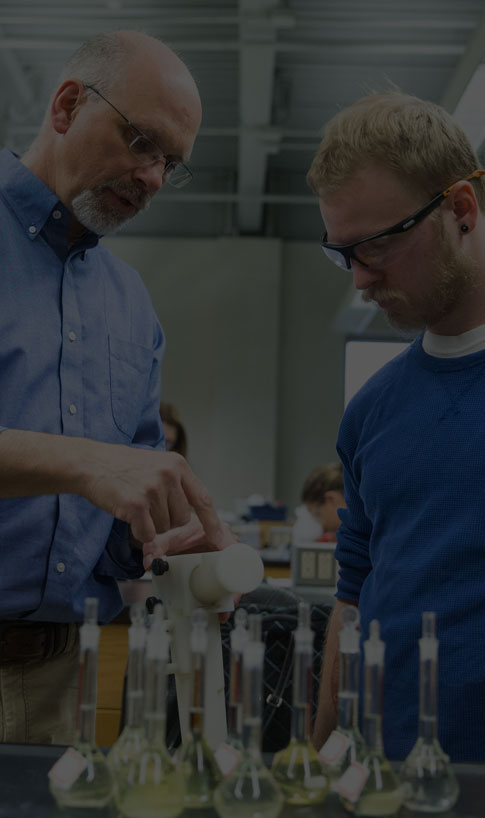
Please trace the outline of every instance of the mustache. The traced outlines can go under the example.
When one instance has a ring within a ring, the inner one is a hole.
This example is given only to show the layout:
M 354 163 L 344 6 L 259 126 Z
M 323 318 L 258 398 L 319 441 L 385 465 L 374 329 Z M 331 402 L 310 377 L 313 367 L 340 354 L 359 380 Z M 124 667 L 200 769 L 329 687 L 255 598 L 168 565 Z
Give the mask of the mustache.
M 392 300 L 393 301 L 400 301 L 406 304 L 407 300 L 405 295 L 397 290 L 387 289 L 379 289 L 370 287 L 364 291 L 362 297 L 363 301 L 368 302 L 375 301 L 375 302 Z

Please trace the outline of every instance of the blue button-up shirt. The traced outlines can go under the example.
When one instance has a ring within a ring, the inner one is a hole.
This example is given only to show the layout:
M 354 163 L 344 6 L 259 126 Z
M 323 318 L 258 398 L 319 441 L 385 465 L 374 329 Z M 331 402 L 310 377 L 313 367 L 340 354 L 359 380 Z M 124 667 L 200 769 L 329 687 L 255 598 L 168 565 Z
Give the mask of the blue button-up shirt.
M 163 432 L 159 416 L 160 380 L 163 335 L 148 294 L 138 274 L 98 243 L 98 237 L 90 233 L 68 250 L 69 213 L 55 195 L 7 149 L 0 154 L 0 427 L 89 438 L 110 443 L 163 448 Z M 82 621 L 85 596 L 98 597 L 100 621 L 112 619 L 122 607 L 116 578 L 142 575 L 141 555 L 128 547 L 128 527 L 78 495 L 63 494 L 28 498 L 0 499 L 0 619 L 26 618 L 47 621 Z

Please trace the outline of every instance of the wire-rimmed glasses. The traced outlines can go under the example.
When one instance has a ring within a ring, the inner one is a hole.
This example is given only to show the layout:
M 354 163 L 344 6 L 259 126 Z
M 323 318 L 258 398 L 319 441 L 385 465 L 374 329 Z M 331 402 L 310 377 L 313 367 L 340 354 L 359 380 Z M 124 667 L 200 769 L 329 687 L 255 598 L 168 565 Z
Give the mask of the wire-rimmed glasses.
M 129 126 L 136 135 L 128 144 L 128 148 L 139 164 L 148 165 L 154 164 L 160 162 L 164 165 L 163 178 L 173 187 L 180 188 L 188 184 L 193 178 L 193 174 L 189 167 L 183 162 L 178 160 L 172 160 L 166 156 L 156 143 L 148 137 L 117 108 L 100 92 L 92 85 L 84 84 L 84 88 L 93 92 L 106 102 L 112 108 L 116 111 Z

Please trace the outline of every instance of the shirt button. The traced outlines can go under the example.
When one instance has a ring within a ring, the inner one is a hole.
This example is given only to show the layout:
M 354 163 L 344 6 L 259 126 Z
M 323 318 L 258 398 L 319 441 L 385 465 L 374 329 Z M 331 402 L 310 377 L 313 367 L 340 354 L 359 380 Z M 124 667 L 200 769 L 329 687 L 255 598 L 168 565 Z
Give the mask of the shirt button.
M 59 561 L 56 566 L 56 569 L 58 573 L 62 573 L 64 572 L 66 567 L 64 563 L 61 561 Z
M 69 340 L 71 341 L 75 341 L 77 337 L 75 332 L 74 331 L 70 331 L 68 334 Z
M 33 234 L 36 233 L 37 229 L 34 225 L 32 225 L 28 227 L 29 233 Z
M 57 210 L 54 210 L 52 214 L 52 215 L 55 220 L 59 220 L 62 216 L 62 215 L 61 211 Z
M 75 415 L 77 412 L 77 408 L 75 404 L 70 404 L 69 409 L 69 411 L 71 415 Z

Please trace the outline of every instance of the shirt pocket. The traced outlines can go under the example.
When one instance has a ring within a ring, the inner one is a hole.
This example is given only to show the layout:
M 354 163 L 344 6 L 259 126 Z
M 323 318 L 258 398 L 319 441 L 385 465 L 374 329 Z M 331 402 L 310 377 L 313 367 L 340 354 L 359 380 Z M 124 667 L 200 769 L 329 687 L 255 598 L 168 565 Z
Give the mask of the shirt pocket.
M 135 434 L 142 413 L 148 385 L 153 356 L 153 349 L 134 343 L 109 336 L 108 340 L 109 346 L 110 383 L 112 415 L 116 426 L 126 437 L 132 440 Z

